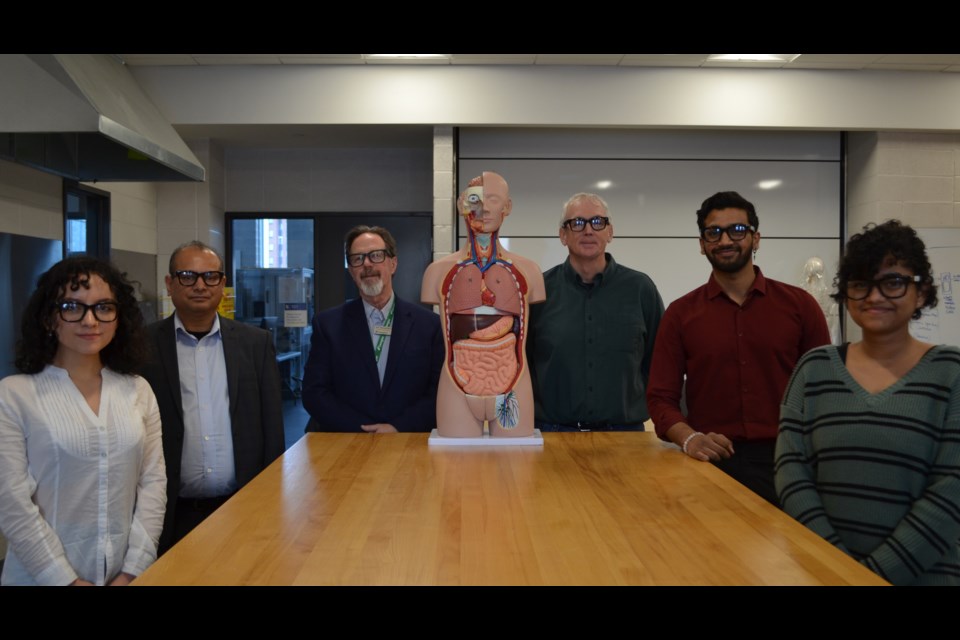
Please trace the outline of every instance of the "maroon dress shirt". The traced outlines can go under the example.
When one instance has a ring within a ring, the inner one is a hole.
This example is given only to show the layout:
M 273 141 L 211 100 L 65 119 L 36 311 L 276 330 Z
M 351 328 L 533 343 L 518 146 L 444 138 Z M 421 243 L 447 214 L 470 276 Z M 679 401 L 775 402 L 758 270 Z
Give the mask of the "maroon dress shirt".
M 765 278 L 755 266 L 756 277 L 742 306 L 730 299 L 711 275 L 707 283 L 670 304 L 660 324 L 653 355 L 647 397 L 648 407 L 658 435 L 666 440 L 665 432 L 677 422 L 685 422 L 698 431 L 724 434 L 732 440 L 771 440 L 777 437 L 780 404 L 787 383 L 797 361 L 807 350 L 830 343 L 829 331 L 822 311 L 815 299 L 801 288 Z M 680 403 L 685 374 L 688 416 L 681 414 Z

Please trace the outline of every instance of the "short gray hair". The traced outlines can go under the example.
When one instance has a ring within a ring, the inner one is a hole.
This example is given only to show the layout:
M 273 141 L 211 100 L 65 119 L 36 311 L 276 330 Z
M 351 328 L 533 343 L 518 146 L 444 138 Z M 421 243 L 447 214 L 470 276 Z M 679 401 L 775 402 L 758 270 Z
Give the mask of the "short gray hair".
M 563 205 L 560 223 L 561 228 L 566 217 L 566 214 L 570 207 L 582 201 L 586 200 L 600 205 L 602 209 L 601 215 L 609 217 L 609 207 L 607 203 L 603 198 L 596 194 L 585 192 L 579 192 L 570 197 Z

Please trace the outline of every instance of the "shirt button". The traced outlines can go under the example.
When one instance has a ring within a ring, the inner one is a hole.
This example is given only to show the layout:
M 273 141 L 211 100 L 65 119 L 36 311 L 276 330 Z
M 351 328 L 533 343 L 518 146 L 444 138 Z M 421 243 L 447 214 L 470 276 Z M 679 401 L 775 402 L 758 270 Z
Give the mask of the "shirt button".
M 206 441 L 209 441 L 209 436 L 204 436 L 204 440 Z
M 593 342 L 592 338 L 588 339 L 588 344 L 592 344 Z
M 742 331 L 741 333 L 740 331 L 738 334 L 739 337 L 742 337 L 743 335 Z
M 588 321 L 592 321 L 593 317 L 592 319 L 592 315 L 587 317 Z
M 207 474 L 211 474 L 213 472 L 212 468 L 207 468 L 206 471 Z
M 741 361 L 741 363 L 740 364 L 744 366 L 747 364 L 746 361 Z

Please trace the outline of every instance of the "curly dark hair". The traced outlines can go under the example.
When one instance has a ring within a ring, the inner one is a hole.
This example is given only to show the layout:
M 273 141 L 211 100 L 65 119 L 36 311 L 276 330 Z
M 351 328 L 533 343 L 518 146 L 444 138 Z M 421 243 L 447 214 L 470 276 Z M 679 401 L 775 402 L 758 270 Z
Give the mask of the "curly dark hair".
M 39 277 L 37 286 L 22 314 L 21 336 L 16 345 L 15 367 L 22 373 L 31 374 L 39 373 L 48 364 L 52 363 L 59 347 L 59 341 L 52 329 L 55 323 L 56 303 L 61 300 L 68 287 L 73 292 L 81 287 L 88 288 L 91 275 L 98 275 L 108 284 L 118 303 L 117 328 L 113 339 L 100 353 L 102 364 L 116 372 L 126 374 L 136 373 L 146 359 L 146 342 L 143 318 L 134 294 L 134 289 L 117 268 L 105 261 L 95 257 L 81 256 L 67 258 L 59 262 Z
M 759 220 L 756 211 L 755 206 L 735 191 L 729 191 L 725 192 L 719 192 L 704 200 L 700 209 L 696 212 L 698 228 L 702 234 L 705 227 L 705 220 L 713 210 L 721 210 L 729 208 L 741 209 L 746 211 L 749 223 L 755 229 L 759 229 Z
M 921 277 L 917 290 L 925 296 L 925 304 L 912 315 L 912 319 L 920 319 L 922 308 L 935 308 L 938 302 L 937 289 L 932 276 L 931 267 L 924 244 L 913 228 L 894 219 L 878 225 L 871 223 L 863 227 L 863 231 L 850 237 L 834 281 L 835 292 L 830 296 L 841 305 L 846 301 L 845 289 L 849 280 L 871 280 L 882 267 L 893 264 L 901 264 Z

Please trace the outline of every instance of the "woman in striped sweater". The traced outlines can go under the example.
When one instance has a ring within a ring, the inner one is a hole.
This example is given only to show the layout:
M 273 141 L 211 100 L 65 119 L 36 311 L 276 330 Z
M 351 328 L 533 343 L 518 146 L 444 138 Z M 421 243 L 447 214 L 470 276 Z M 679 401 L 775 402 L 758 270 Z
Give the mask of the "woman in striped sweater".
M 919 318 L 923 308 L 936 306 L 937 294 L 925 248 L 913 229 L 894 220 L 878 225 L 870 225 L 849 241 L 836 278 L 835 300 L 845 304 L 851 319 L 862 329 L 862 341 L 814 349 L 801 358 L 785 391 L 776 450 L 776 485 L 780 502 L 786 512 L 893 584 L 960 584 L 960 349 L 926 344 L 909 335 L 909 320 Z

